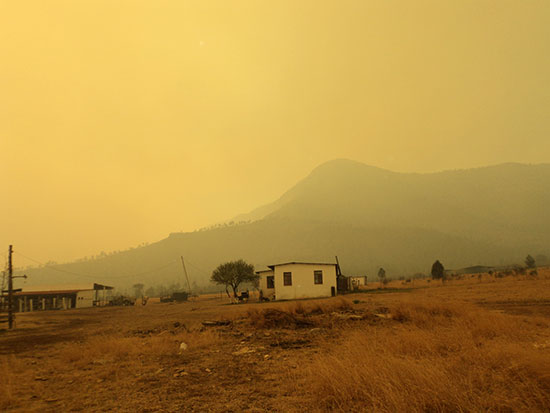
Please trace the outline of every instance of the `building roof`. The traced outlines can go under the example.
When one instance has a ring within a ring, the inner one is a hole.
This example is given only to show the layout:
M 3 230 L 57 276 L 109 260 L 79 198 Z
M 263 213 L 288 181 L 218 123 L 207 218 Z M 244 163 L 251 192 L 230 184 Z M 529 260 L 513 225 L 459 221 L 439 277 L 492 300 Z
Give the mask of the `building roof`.
M 68 294 L 75 293 L 80 291 L 93 290 L 112 290 L 114 287 L 109 286 L 96 283 L 90 283 L 88 284 L 84 284 L 74 285 L 74 284 L 50 286 L 23 287 L 21 292 L 16 293 L 20 295 L 39 294 Z
M 303 265 L 326 265 L 337 266 L 337 264 L 335 263 L 322 263 L 316 262 L 318 263 L 310 262 L 288 262 L 284 263 L 276 264 L 272 265 L 268 265 L 268 269 L 269 267 L 273 271 L 275 267 L 279 266 L 296 264 Z
M 75 294 L 82 290 L 70 290 L 64 289 L 66 290 L 53 290 L 31 291 L 22 291 L 14 293 L 14 296 L 20 296 L 39 295 L 52 295 L 71 294 Z
M 267 269 L 269 270 L 264 270 L 256 271 L 256 274 L 264 273 L 268 272 L 270 273 L 274 271 L 271 269 Z

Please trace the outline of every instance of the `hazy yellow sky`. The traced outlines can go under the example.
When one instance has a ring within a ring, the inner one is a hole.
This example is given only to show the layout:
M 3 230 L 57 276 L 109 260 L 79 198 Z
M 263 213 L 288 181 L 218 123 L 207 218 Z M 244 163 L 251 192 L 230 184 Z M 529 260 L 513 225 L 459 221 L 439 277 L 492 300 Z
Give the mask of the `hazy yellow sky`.
M 510 161 L 537 163 L 550 161 L 550 2 L 546 0 L 375 1 L 315 0 L 232 1 L 0 0 L 0 249 L 12 242 L 19 251 L 40 260 L 65 260 L 159 240 L 172 231 L 189 230 L 215 223 L 275 199 L 318 164 L 334 158 L 349 158 L 397 171 L 430 171 L 478 166 Z

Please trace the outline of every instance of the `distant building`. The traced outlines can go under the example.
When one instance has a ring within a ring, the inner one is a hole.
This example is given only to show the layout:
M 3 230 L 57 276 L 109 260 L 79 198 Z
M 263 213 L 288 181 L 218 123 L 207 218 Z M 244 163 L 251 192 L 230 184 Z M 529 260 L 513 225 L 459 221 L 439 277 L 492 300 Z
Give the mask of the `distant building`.
M 348 278 L 351 285 L 351 289 L 353 290 L 358 289 L 362 286 L 366 286 L 367 284 L 367 276 L 349 276 Z
M 22 312 L 42 310 L 81 308 L 109 305 L 112 301 L 112 293 L 113 287 L 95 283 L 82 285 L 67 285 L 51 287 L 47 287 L 23 288 L 22 291 L 14 293 L 15 304 L 14 307 L 16 311 Z
M 306 298 L 314 298 L 335 296 L 337 293 L 337 264 L 321 263 L 290 262 L 286 263 L 273 265 L 268 266 L 269 270 L 259 271 L 255 273 L 260 276 L 259 287 L 261 296 L 270 300 L 286 300 Z

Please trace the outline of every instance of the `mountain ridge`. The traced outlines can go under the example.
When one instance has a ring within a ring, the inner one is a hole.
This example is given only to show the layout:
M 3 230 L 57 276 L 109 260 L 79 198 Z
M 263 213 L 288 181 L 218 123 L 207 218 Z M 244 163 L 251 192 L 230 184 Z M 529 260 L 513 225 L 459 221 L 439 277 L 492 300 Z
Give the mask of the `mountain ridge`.
M 353 167 L 359 169 L 364 169 L 360 172 L 372 171 L 389 176 L 430 177 L 434 176 L 453 175 L 465 173 L 470 173 L 474 171 L 489 172 L 494 170 L 498 170 L 514 168 L 523 168 L 538 167 L 547 168 L 550 173 L 550 163 L 530 164 L 526 164 L 515 162 L 509 162 L 473 168 L 458 169 L 454 169 L 432 172 L 398 172 L 343 158 L 342 158 L 327 161 L 314 168 L 308 175 L 300 180 L 293 186 L 274 201 L 263 205 L 248 212 L 237 215 L 231 220 L 237 222 L 261 219 L 268 215 L 291 198 L 292 193 L 305 181 L 316 177 L 316 175 L 323 174 L 337 166 Z
M 74 262 L 58 266 L 57 271 L 45 268 L 26 271 L 36 281 L 54 278 L 74 282 L 72 275 L 61 276 L 60 269 L 75 274 L 96 274 L 104 282 L 126 285 L 136 282 L 148 284 L 181 280 L 180 254 L 190 263 L 189 274 L 199 285 L 207 285 L 210 272 L 220 263 L 232 259 L 243 258 L 260 268 L 278 261 L 299 260 L 327 260 L 339 255 L 344 272 L 373 275 L 380 265 L 393 275 L 427 272 L 432 262 L 439 258 L 446 266 L 456 268 L 479 264 L 508 264 L 521 261 L 526 254 L 549 253 L 550 239 L 550 221 L 545 214 L 550 201 L 550 164 L 529 165 L 510 163 L 472 169 L 456 170 L 423 174 L 394 172 L 348 160 L 333 160 L 320 165 L 273 202 L 251 211 L 244 223 L 188 233 L 175 233 L 153 244 L 85 262 Z M 162 269 L 154 270 L 170 262 L 174 262 Z M 255 214 L 258 219 L 250 219 Z

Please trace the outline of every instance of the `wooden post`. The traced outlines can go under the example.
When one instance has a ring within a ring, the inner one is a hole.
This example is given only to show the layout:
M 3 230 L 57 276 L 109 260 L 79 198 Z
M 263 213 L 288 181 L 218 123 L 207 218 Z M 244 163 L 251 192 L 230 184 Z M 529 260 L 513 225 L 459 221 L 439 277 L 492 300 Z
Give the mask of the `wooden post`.
M 13 328 L 14 315 L 13 314 L 13 265 L 12 260 L 13 250 L 13 246 L 9 244 L 8 259 L 8 325 L 9 329 Z

